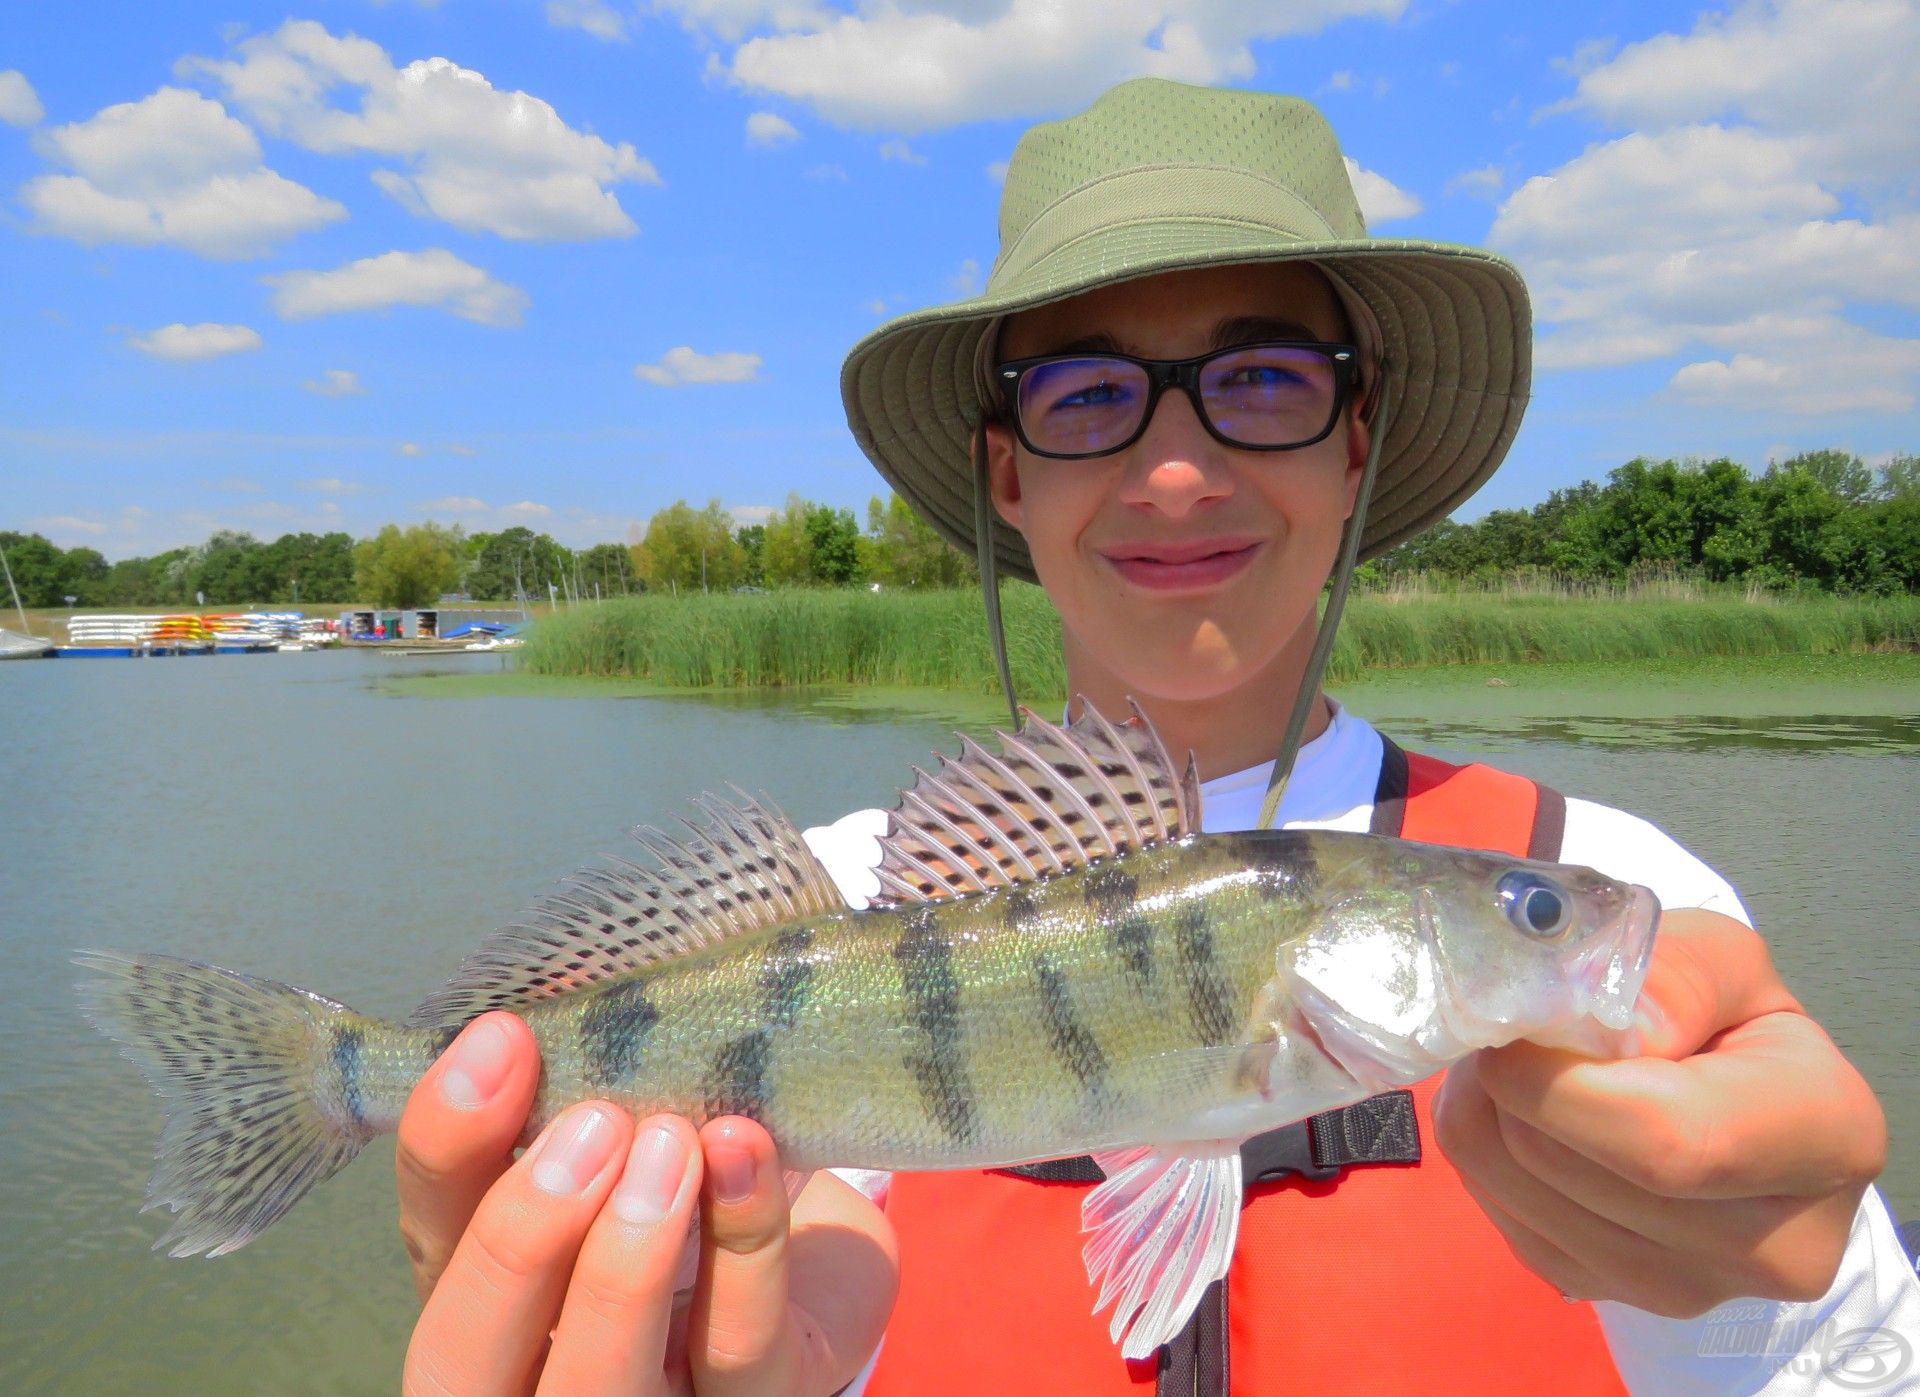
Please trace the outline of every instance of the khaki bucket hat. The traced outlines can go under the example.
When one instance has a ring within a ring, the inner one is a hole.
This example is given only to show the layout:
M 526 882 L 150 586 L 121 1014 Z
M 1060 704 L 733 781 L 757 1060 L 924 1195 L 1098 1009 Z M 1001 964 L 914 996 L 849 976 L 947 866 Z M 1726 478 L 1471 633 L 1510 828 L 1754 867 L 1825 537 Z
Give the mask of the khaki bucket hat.
M 1002 316 L 1143 275 L 1211 265 L 1309 260 L 1329 276 L 1349 313 L 1369 376 L 1390 377 L 1394 396 L 1358 545 L 1359 558 L 1374 556 L 1446 516 L 1492 475 L 1517 431 L 1530 386 L 1530 308 L 1524 282 L 1511 263 L 1483 249 L 1419 240 L 1370 238 L 1334 133 L 1316 108 L 1297 98 L 1139 78 L 1111 89 L 1079 116 L 1030 128 L 1012 155 L 1000 203 L 1000 252 L 980 296 L 899 316 L 857 343 L 842 367 L 841 387 L 850 428 L 883 477 L 940 533 L 971 552 L 977 545 L 971 441 L 990 400 L 982 354 Z M 1035 581 L 1025 544 L 1012 529 L 993 528 L 994 558 L 999 572 Z

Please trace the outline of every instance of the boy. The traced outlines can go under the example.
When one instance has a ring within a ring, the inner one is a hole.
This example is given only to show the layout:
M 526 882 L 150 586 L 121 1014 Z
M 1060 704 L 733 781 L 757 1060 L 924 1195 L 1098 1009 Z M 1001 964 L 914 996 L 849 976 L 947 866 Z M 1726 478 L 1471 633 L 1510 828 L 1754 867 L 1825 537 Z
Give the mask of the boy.
M 946 535 L 978 550 L 998 650 L 996 571 L 1037 577 L 1061 616 L 1070 688 L 1110 714 L 1137 698 L 1172 750 L 1197 754 L 1208 831 L 1297 822 L 1488 846 L 1509 838 L 1653 887 L 1666 907 L 1639 1025 L 1615 1061 L 1593 1062 L 1523 1043 L 1467 1059 L 1400 1108 L 1426 1145 L 1330 1162 L 1317 1153 L 1249 1192 L 1233 1274 L 1185 1333 L 1151 1362 L 1126 1364 L 1091 1315 L 1073 1225 L 1080 1189 L 1008 1173 L 898 1177 L 883 1213 L 838 1178 L 816 1178 L 788 1212 L 770 1140 L 749 1121 L 630 1120 L 604 1103 L 575 1107 L 508 1166 L 538 1070 L 526 1029 L 504 1014 L 471 1025 L 416 1093 L 400 1132 L 401 1223 L 426 1305 L 408 1359 L 410 1391 L 834 1392 L 858 1374 L 885 1332 L 871 1391 L 1264 1391 L 1283 1384 L 1366 1390 L 1760 1390 L 1756 1360 L 1700 1359 L 1691 1317 L 1735 1295 L 1802 1302 L 1843 1329 L 1920 1325 L 1920 1302 L 1870 1181 L 1882 1165 L 1885 1127 L 1870 1090 L 1781 985 L 1726 883 L 1647 824 L 1497 774 L 1411 759 L 1320 693 L 1320 669 L 1353 564 L 1445 516 L 1492 472 L 1513 436 L 1527 392 L 1529 327 L 1524 287 L 1512 267 L 1479 250 L 1367 239 L 1337 149 L 1320 116 L 1299 101 L 1141 80 L 1023 139 L 1005 181 L 1000 259 L 981 298 L 900 318 L 855 347 L 842 378 L 851 426 L 880 471 Z M 864 811 L 808 836 L 852 902 L 870 894 L 880 813 Z M 696 1195 L 705 1218 L 701 1280 L 682 1323 L 668 1304 L 679 1238 Z M 1325 623 L 1315 602 L 1334 577 Z

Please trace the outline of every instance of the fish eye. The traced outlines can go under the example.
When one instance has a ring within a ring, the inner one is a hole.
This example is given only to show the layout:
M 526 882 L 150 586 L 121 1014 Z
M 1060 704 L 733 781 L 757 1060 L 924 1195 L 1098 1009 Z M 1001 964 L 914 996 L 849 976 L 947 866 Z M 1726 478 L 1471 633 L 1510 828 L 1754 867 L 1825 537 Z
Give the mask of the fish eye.
M 1515 871 L 1503 875 L 1497 885 L 1497 896 L 1503 912 L 1511 924 L 1528 936 L 1537 939 L 1551 939 L 1566 929 L 1570 920 L 1568 897 L 1560 886 L 1550 879 L 1538 874 Z

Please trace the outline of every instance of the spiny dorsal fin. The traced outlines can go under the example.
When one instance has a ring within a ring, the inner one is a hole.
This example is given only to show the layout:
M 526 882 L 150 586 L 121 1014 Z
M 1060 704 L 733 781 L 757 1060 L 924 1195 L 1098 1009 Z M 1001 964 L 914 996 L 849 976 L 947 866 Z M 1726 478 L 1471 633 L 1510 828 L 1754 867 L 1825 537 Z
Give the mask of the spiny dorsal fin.
M 963 735 L 960 758 L 943 757 L 934 773 L 915 768 L 916 783 L 902 794 L 883 839 L 878 906 L 944 898 L 1011 886 L 1182 837 L 1198 826 L 1198 778 L 1191 758 L 1179 776 L 1155 730 L 1133 702 L 1126 722 L 1112 725 L 1082 698 L 1079 717 L 1061 728 L 1025 710 L 1019 734 L 997 733 L 1000 751 L 993 754 Z
M 709 820 L 702 826 L 686 823 L 691 836 L 677 840 L 649 826 L 631 832 L 659 863 L 652 869 L 618 859 L 579 871 L 532 909 L 526 922 L 497 930 L 466 958 L 450 980 L 416 1009 L 408 1022 L 415 1026 L 452 1026 L 495 1008 L 516 1008 L 644 967 L 733 935 L 844 909 L 830 876 L 790 821 L 775 808 L 737 792 L 740 806 L 707 796 L 696 803 Z

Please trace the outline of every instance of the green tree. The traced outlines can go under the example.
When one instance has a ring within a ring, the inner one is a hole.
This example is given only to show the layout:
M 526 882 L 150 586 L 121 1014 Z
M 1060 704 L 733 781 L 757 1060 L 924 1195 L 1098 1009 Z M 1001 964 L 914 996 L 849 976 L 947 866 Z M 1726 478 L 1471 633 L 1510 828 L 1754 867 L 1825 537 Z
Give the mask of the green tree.
M 64 598 L 69 592 L 65 553 L 41 535 L 6 531 L 0 533 L 0 551 L 4 551 L 14 584 L 23 605 L 30 607 L 56 607 L 64 605 Z
M 593 546 L 577 554 L 577 570 L 584 592 L 605 597 L 625 595 L 634 590 L 635 574 L 627 547 L 621 544 L 605 543 Z
M 427 605 L 458 584 L 465 558 L 460 529 L 428 522 L 404 529 L 389 523 L 373 538 L 361 541 L 355 548 L 355 588 L 362 598 L 381 606 L 409 608 Z
M 765 583 L 764 558 L 766 531 L 764 524 L 753 524 L 739 527 L 735 532 L 735 540 L 740 544 L 744 557 L 742 583 L 761 587 Z
M 1920 498 L 1920 456 L 1906 454 L 1895 456 L 1880 468 L 1876 494 L 1880 499 L 1893 500 L 1905 498 Z
M 635 564 L 650 589 L 678 591 L 694 590 L 725 591 L 739 584 L 745 571 L 745 551 L 734 536 L 731 517 L 717 498 L 703 509 L 696 511 L 683 499 L 657 512 L 650 518 L 643 540 L 634 550 Z
M 550 582 L 556 584 L 571 573 L 571 561 L 565 549 L 549 536 L 520 525 L 491 534 L 477 535 L 468 550 L 469 560 L 462 583 L 465 591 L 478 600 L 517 600 L 516 585 L 523 588 L 529 598 L 546 599 Z
M 1848 452 L 1829 448 L 1800 453 L 1770 468 L 1769 474 L 1776 470 L 1785 473 L 1802 470 L 1838 498 L 1850 504 L 1864 502 L 1873 492 L 1875 484 L 1872 471 L 1860 457 Z
M 806 516 L 810 580 L 827 585 L 844 585 L 860 579 L 859 530 L 852 511 L 817 505 L 810 508 Z
M 765 521 L 762 564 L 765 581 L 771 585 L 803 585 L 812 579 L 811 539 L 805 523 L 812 504 L 797 494 L 790 494 L 785 505 Z
M 870 499 L 864 548 L 864 575 L 892 586 L 912 588 L 955 587 L 977 581 L 977 561 L 951 544 L 913 510 L 901 496 L 892 493 L 884 503 L 877 497 Z

